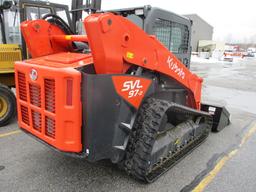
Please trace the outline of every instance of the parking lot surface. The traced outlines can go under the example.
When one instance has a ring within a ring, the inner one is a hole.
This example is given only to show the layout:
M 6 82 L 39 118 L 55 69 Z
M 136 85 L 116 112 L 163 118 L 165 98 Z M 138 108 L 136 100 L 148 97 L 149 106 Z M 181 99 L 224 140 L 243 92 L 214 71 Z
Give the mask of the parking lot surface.
M 132 179 L 114 165 L 107 161 L 103 161 L 92 164 L 82 159 L 77 159 L 69 157 L 52 150 L 23 133 L 19 131 L 18 127 L 15 121 L 9 125 L 0 129 L 0 191 L 93 191 L 132 191 L 136 192 L 165 191 L 210 191 L 214 192 L 221 191 L 249 191 L 254 192 L 256 187 L 256 168 L 255 164 L 256 160 L 255 150 L 256 138 L 256 60 L 252 59 L 245 59 L 238 62 L 193 62 L 191 65 L 191 70 L 200 76 L 204 78 L 203 97 L 203 101 L 213 103 L 222 104 L 226 105 L 232 116 L 231 125 L 219 133 L 211 133 L 205 142 L 174 167 L 155 182 L 148 185 L 138 182 Z

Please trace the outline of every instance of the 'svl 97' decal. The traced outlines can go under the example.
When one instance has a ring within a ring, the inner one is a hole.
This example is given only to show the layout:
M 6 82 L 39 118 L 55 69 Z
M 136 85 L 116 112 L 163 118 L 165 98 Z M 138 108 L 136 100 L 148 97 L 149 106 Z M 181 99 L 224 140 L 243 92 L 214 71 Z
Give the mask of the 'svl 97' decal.
M 123 89 L 120 91 L 125 92 L 127 91 L 128 93 L 128 98 L 135 97 L 139 95 L 143 95 L 144 94 L 142 88 L 144 87 L 141 85 L 141 81 L 139 80 L 134 80 L 136 81 L 128 80 L 130 81 L 125 81 L 123 84 Z
M 117 93 L 124 99 L 129 103 L 136 108 L 139 108 L 140 104 L 146 93 L 151 83 L 151 80 L 139 77 L 129 76 L 113 76 L 112 79 Z

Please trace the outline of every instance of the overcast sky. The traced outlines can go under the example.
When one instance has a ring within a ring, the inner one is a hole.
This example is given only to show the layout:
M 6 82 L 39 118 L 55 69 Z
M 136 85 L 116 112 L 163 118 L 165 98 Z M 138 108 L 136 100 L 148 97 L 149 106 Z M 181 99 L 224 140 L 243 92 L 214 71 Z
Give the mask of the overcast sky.
M 256 42 L 256 1 L 254 0 L 233 1 L 231 0 L 189 0 L 102 0 L 102 10 L 132 7 L 147 5 L 150 5 L 166 9 L 179 14 L 186 14 L 195 13 L 197 14 L 214 27 L 214 40 L 218 40 L 223 41 L 223 40 L 230 41 L 244 42 L 248 43 L 252 41 Z M 62 1 L 68 4 L 71 0 L 52 0 L 58 2 Z

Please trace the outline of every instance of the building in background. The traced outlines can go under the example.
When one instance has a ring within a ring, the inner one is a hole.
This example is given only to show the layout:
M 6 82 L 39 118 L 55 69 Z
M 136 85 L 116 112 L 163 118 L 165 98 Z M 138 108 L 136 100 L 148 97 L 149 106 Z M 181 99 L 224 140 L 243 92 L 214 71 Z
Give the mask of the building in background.
M 200 39 L 201 40 L 212 40 L 213 34 L 213 26 L 212 26 L 209 24 L 199 16 L 196 14 L 189 14 L 187 15 L 183 15 L 185 16 L 191 20 L 193 21 L 192 30 L 192 35 L 191 39 L 192 51 L 194 52 L 198 51 L 198 47 Z
M 211 57 L 220 60 L 222 57 L 225 51 L 225 47 L 226 47 L 225 43 L 223 42 L 208 40 L 199 40 L 198 44 L 198 48 L 199 56 L 202 57 L 202 55 L 207 55 L 209 59 L 209 57 Z
M 210 52 L 210 53 L 216 50 L 221 51 L 223 51 L 224 53 L 225 49 L 225 43 L 223 42 L 208 40 L 199 40 L 198 42 L 198 46 L 197 51 L 200 52 Z

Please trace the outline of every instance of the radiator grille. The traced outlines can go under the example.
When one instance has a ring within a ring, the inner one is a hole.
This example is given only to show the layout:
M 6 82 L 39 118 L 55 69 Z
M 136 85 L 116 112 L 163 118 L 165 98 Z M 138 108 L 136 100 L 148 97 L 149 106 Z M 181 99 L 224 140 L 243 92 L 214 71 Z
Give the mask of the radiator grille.
M 55 120 L 50 118 L 47 116 L 45 118 L 45 134 L 50 137 L 53 138 L 55 138 Z
M 41 132 L 42 128 L 42 120 L 41 113 L 35 112 L 37 111 L 32 111 L 32 115 L 33 129 L 37 130 L 37 131 Z
M 12 61 L 12 62 L 20 60 L 20 52 L 0 52 L 0 61 L 5 61 L 9 62 Z
M 24 73 L 18 72 L 18 82 L 19 94 L 19 98 L 24 101 L 27 101 L 27 97 L 26 82 L 26 78 Z
M 29 119 L 28 108 L 24 106 L 21 105 L 21 112 L 22 120 L 25 124 L 29 125 Z
M 33 106 L 34 105 L 38 107 L 41 107 L 41 90 L 40 86 L 35 85 L 33 84 L 29 84 L 30 98 L 30 102 Z
M 55 113 L 55 80 L 51 79 L 46 79 L 44 80 L 45 101 L 45 109 L 50 112 Z
M 27 104 L 20 104 L 21 115 L 21 119 L 23 123 L 30 127 L 30 128 L 39 132 L 43 135 L 45 135 L 53 139 L 56 139 L 56 125 L 55 118 L 48 114 L 45 114 L 48 112 L 55 113 L 55 79 L 44 79 L 43 84 L 36 83 L 38 82 L 29 83 L 27 88 L 26 85 L 26 78 L 25 73 L 18 72 L 18 88 L 20 101 L 21 100 Z M 40 93 L 44 90 L 44 94 Z

